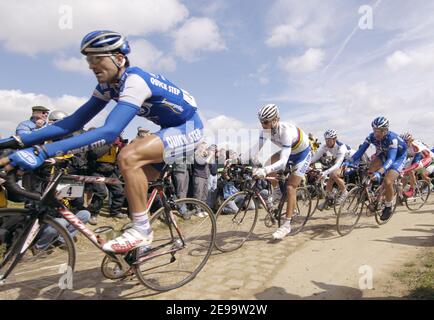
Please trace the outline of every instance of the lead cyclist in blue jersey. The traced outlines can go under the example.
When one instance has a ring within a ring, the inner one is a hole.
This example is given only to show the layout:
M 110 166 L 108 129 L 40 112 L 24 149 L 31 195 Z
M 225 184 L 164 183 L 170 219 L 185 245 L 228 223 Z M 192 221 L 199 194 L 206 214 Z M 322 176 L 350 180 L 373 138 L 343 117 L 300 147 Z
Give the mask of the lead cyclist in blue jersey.
M 135 116 L 142 116 L 160 126 L 161 130 L 136 141 L 123 148 L 118 157 L 118 164 L 125 182 L 125 189 L 133 222 L 133 227 L 125 231 L 123 235 L 106 243 L 103 250 L 119 253 L 124 253 L 138 247 L 150 245 L 154 236 L 148 219 L 147 206 L 148 181 L 156 179 L 164 163 L 173 161 L 191 151 L 202 138 L 203 124 L 198 114 L 195 99 L 187 92 L 161 76 L 146 72 L 136 67 L 131 67 L 127 56 L 130 52 L 130 47 L 125 37 L 116 32 L 102 30 L 89 33 L 82 39 L 81 52 L 85 56 L 90 68 L 97 78 L 98 84 L 91 98 L 74 113 L 52 125 L 32 133 L 0 140 L 0 147 L 29 148 L 18 151 L 0 160 L 0 165 L 8 171 L 17 168 L 27 171 L 37 168 L 48 158 L 78 151 L 84 151 L 105 144 L 111 144 Z M 104 125 L 96 129 L 74 137 L 43 145 L 44 141 L 69 134 L 80 129 L 100 112 L 113 99 L 117 103 L 106 119 Z
M 376 148 L 376 158 L 370 163 L 369 173 L 372 174 L 372 179 L 379 181 L 384 173 L 385 199 L 385 207 L 380 218 L 383 221 L 388 220 L 392 212 L 392 204 L 394 195 L 393 186 L 394 182 L 398 177 L 400 173 L 404 168 L 407 154 L 407 145 L 397 134 L 389 130 L 389 121 L 384 117 L 377 117 L 371 124 L 373 131 L 366 139 L 357 152 L 352 157 L 350 161 L 353 162 L 361 158 L 370 145 L 373 144 Z

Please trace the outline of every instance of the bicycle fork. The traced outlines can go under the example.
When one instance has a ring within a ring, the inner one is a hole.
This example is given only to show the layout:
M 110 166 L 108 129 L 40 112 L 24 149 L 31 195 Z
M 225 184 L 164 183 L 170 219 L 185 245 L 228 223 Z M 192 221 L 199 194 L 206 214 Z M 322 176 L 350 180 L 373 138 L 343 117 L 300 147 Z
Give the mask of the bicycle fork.
M 26 232 L 23 233 L 21 241 L 19 241 L 15 247 L 11 248 L 7 256 L 0 265 L 0 269 L 1 268 L 6 265 L 13 256 L 15 251 L 20 250 L 15 260 L 6 271 L 4 274 L 0 274 L 0 285 L 5 283 L 5 281 L 19 260 L 39 233 L 40 229 L 39 219 L 35 219 L 26 229 Z

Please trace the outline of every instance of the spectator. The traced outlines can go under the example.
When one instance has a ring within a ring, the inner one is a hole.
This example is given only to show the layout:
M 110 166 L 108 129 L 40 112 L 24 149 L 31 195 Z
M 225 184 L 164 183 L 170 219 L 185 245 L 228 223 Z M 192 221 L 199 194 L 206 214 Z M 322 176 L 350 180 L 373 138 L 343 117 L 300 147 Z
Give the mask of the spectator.
M 320 142 L 319 144 L 318 139 L 314 137 L 312 133 L 309 133 L 308 136 L 309 142 L 313 153 L 315 153 L 319 147 L 320 146 Z
M 30 119 L 28 120 L 23 121 L 17 126 L 16 130 L 16 134 L 18 135 L 32 132 L 33 131 L 39 129 L 43 127 L 47 124 L 47 118 L 50 110 L 47 108 L 43 106 L 35 106 L 33 107 L 32 108 L 32 115 Z
M 183 162 L 175 162 L 172 166 L 172 176 L 176 195 L 178 199 L 185 198 L 187 197 L 189 187 L 190 179 L 190 171 L 188 167 L 190 165 L 185 161 Z M 181 209 L 180 207 L 181 214 L 185 215 L 185 218 L 187 218 L 187 209 L 184 205 Z
M 120 178 L 119 175 L 116 163 L 117 156 L 124 145 L 125 141 L 123 141 L 121 137 L 118 137 L 113 144 L 96 148 L 88 152 L 88 166 L 92 176 L 102 176 L 110 178 Z M 88 207 L 91 213 L 91 217 L 89 223 L 93 225 L 97 225 L 97 217 L 103 205 L 104 200 L 107 196 L 106 186 L 110 194 L 110 217 L 119 218 L 123 219 L 129 217 L 121 211 L 125 199 L 124 190 L 122 184 L 109 185 L 99 184 L 93 184 L 92 187 L 93 194 L 92 199 Z
M 35 244 L 32 249 L 33 254 L 37 254 L 40 250 L 44 250 L 50 245 L 60 245 L 65 243 L 65 241 L 58 233 L 55 229 L 48 225 L 42 232 L 39 236 Z M 83 203 L 82 198 L 71 200 L 64 199 L 63 201 L 68 208 L 74 213 L 79 220 L 85 224 L 89 222 L 90 216 L 90 212 L 84 209 L 82 205 Z M 78 240 L 76 237 L 78 230 L 65 219 L 62 217 L 58 217 L 54 219 L 67 229 L 74 241 Z
M 43 127 L 47 124 L 47 118 L 49 113 L 49 109 L 43 106 L 32 106 L 32 115 L 30 119 L 23 121 L 17 126 L 16 131 L 17 135 L 23 134 L 30 133 Z M 40 193 L 42 192 L 42 183 L 35 173 L 31 172 L 28 172 L 23 175 L 22 182 L 23 187 L 27 190 Z M 26 206 L 31 205 L 32 201 L 26 200 Z
M 218 179 L 217 174 L 218 165 L 216 159 L 218 156 L 217 146 L 212 144 L 210 152 L 214 152 L 215 156 L 215 157 L 211 159 L 211 163 L 209 164 L 209 168 L 210 174 L 208 178 L 208 191 L 207 204 L 208 204 L 210 208 L 214 208 L 214 206 L 216 201 L 217 193 L 217 183 Z
M 199 200 L 206 202 L 207 200 L 208 189 L 207 187 L 209 174 L 209 164 L 211 161 L 211 159 L 215 157 L 215 150 L 207 147 L 206 142 L 203 142 L 196 148 L 193 166 L 193 197 Z M 196 212 L 195 214 L 199 217 L 204 217 L 208 215 L 206 212 Z

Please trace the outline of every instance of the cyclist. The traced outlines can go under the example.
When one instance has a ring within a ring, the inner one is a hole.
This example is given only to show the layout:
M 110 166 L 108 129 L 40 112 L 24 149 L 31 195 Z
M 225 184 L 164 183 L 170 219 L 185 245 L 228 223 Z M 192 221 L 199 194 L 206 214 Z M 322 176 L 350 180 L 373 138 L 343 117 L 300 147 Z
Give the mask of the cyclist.
M 160 126 L 160 130 L 144 137 L 122 149 L 118 157 L 118 164 L 125 182 L 125 189 L 134 226 L 127 230 L 120 236 L 104 244 L 103 250 L 119 253 L 124 253 L 138 247 L 151 245 L 153 235 L 148 218 L 147 196 L 148 182 L 157 178 L 165 162 L 172 162 L 178 157 L 182 157 L 193 148 L 202 139 L 203 125 L 198 113 L 195 99 L 187 92 L 160 75 L 149 73 L 137 67 L 131 67 L 128 57 L 130 49 L 127 39 L 119 33 L 105 30 L 92 31 L 84 37 L 81 43 L 81 53 L 85 56 L 90 69 L 95 74 L 98 84 L 90 100 L 69 116 L 45 128 L 26 135 L 16 136 L 0 141 L 0 147 L 30 147 L 0 159 L 0 166 L 5 166 L 6 171 L 15 168 L 31 170 L 41 165 L 45 159 L 58 155 L 83 151 L 106 144 L 111 144 L 136 115 L 142 116 Z M 103 126 L 70 138 L 41 146 L 45 140 L 66 135 L 81 128 L 101 111 L 112 99 L 117 103 L 109 114 Z
M 263 178 L 272 173 L 285 169 L 289 162 L 293 163 L 292 171 L 287 180 L 287 188 L 288 200 L 286 214 L 286 221 L 273 234 L 273 238 L 277 240 L 283 239 L 291 230 L 291 219 L 294 213 L 296 202 L 296 188 L 300 185 L 309 166 L 311 155 L 311 150 L 308 137 L 301 129 L 291 124 L 284 123 L 280 121 L 279 112 L 278 107 L 274 104 L 267 104 L 259 110 L 258 117 L 263 129 L 260 134 L 259 143 L 252 147 L 249 152 L 244 154 L 242 160 L 244 164 L 248 161 L 247 156 L 255 159 L 257 155 L 262 148 L 266 140 L 271 140 L 272 143 L 281 148 L 281 151 L 274 154 L 268 162 L 270 164 L 262 168 L 254 168 L 253 175 L 259 178 Z
M 398 177 L 404 167 L 407 154 L 407 145 L 397 134 L 389 130 L 389 120 L 382 116 L 374 119 L 371 124 L 373 131 L 367 138 L 355 154 L 351 157 L 350 162 L 354 162 L 360 159 L 371 144 L 375 145 L 376 151 L 375 157 L 371 162 L 368 171 L 371 175 L 372 180 L 380 181 L 382 175 L 384 175 L 385 197 L 385 205 L 380 219 L 384 221 L 389 219 L 389 218 L 392 213 L 392 203 L 394 195 L 393 186 L 394 182 Z
M 319 160 L 322 156 L 328 152 L 331 154 L 334 160 L 334 164 L 328 169 L 324 170 L 321 174 L 321 180 L 329 176 L 326 187 L 326 200 L 318 206 L 318 210 L 323 210 L 328 202 L 331 195 L 334 183 L 338 184 L 341 194 L 336 201 L 336 204 L 340 204 L 347 195 L 348 193 L 346 189 L 344 180 L 342 178 L 343 174 L 341 166 L 344 161 L 349 159 L 355 152 L 351 147 L 341 142 L 337 139 L 337 130 L 329 129 L 324 134 L 326 144 L 321 146 L 311 159 L 311 164 L 313 164 Z
M 433 158 L 434 160 L 434 155 L 428 147 L 422 142 L 414 139 L 411 133 L 406 132 L 400 136 L 407 144 L 410 165 L 403 170 L 403 174 L 408 175 L 409 179 L 410 189 L 404 193 L 408 197 L 412 197 L 414 192 L 414 186 L 416 182 L 416 177 L 415 172 L 420 173 L 423 179 L 428 182 L 431 188 L 433 187 L 430 180 L 429 176 L 431 169 L 429 171 L 428 169 L 432 163 Z

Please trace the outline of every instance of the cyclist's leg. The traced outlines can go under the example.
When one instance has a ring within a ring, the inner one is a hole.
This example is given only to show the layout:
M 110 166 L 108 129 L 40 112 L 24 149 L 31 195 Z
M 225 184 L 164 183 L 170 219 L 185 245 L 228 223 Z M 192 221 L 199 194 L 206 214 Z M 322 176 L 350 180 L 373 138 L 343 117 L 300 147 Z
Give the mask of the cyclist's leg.
M 156 174 L 156 170 L 148 167 L 150 164 L 163 162 L 163 155 L 164 147 L 163 143 L 159 137 L 155 135 L 150 135 L 140 139 L 136 143 L 128 145 L 122 149 L 118 157 L 118 164 L 125 182 L 125 192 L 127 196 L 130 209 L 132 213 L 142 212 L 146 211 L 147 201 L 148 179 L 143 169 L 147 165 L 147 173 L 154 175 Z
M 327 179 L 326 190 L 325 189 L 326 193 L 327 196 L 331 194 L 333 187 L 334 181 L 331 175 L 330 176 L 328 180 Z
M 129 205 L 131 216 L 133 223 L 133 228 L 128 229 L 119 237 L 108 242 L 103 246 L 104 250 L 120 253 L 126 252 L 139 246 L 149 245 L 152 241 L 152 232 L 147 211 L 148 178 L 154 178 L 158 174 L 157 170 L 149 167 L 152 164 L 162 163 L 163 159 L 164 146 L 162 140 L 156 135 L 150 135 L 140 139 L 136 142 L 128 145 L 122 149 L 118 156 L 118 164 L 125 182 L 125 191 Z
M 385 198 L 386 202 L 391 202 L 393 201 L 394 193 L 393 187 L 394 183 L 398 177 L 400 173 L 394 170 L 390 170 L 386 172 L 384 180 L 385 194 Z
M 199 116 L 195 113 L 188 121 L 176 127 L 164 128 L 154 134 L 142 138 L 136 142 L 123 148 L 118 157 L 118 164 L 125 182 L 125 190 L 133 222 L 133 228 L 127 229 L 123 235 L 109 242 L 104 245 L 104 250 L 113 251 L 120 253 L 126 252 L 140 246 L 145 246 L 151 243 L 153 235 L 149 222 L 147 211 L 147 203 L 148 181 L 158 176 L 158 170 L 164 162 L 171 163 L 178 159 L 192 154 L 195 145 L 202 139 L 203 125 Z
M 345 193 L 346 189 L 345 187 L 345 183 L 343 179 L 342 170 L 343 169 L 339 168 L 331 173 L 330 176 L 331 180 L 332 180 L 337 184 L 339 189 L 341 192 Z
M 293 167 L 293 171 L 288 178 L 287 183 L 287 190 L 288 198 L 286 216 L 287 214 L 287 219 L 290 219 L 294 213 L 294 211 L 296 204 L 296 190 L 300 184 L 303 180 L 306 173 L 309 167 L 311 157 L 310 146 L 306 150 L 298 154 L 291 156 L 289 160 L 294 163 Z
M 296 203 L 296 190 L 297 188 L 300 184 L 303 179 L 304 178 L 293 174 L 288 177 L 287 190 L 288 197 L 287 204 L 287 208 L 286 215 L 288 220 L 290 220 L 294 213 L 294 211 Z
M 404 168 L 406 158 L 406 154 L 404 154 L 404 155 L 397 159 L 395 161 L 390 168 L 386 171 L 384 181 L 385 190 L 385 194 L 386 206 L 389 206 L 393 200 L 394 194 L 393 186 L 400 173 Z

